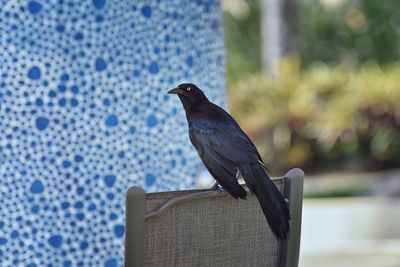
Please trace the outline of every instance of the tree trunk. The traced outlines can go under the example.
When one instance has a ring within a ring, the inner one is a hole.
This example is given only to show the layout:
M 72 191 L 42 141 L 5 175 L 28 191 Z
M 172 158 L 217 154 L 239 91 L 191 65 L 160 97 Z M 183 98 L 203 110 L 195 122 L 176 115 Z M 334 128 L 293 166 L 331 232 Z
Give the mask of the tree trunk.
M 262 0 L 262 28 L 262 45 L 263 65 L 264 71 L 274 77 L 277 75 L 279 63 L 284 56 L 293 52 L 295 45 L 294 35 L 295 13 L 295 0 Z

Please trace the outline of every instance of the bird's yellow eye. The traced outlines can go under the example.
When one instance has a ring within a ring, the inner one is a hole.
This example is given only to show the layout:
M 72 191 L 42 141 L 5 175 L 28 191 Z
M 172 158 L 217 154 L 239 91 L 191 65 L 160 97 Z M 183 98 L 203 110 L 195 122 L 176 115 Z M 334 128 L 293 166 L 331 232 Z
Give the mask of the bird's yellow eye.
M 186 91 L 190 92 L 188 91 L 191 91 L 191 87 L 187 87 L 186 90 Z

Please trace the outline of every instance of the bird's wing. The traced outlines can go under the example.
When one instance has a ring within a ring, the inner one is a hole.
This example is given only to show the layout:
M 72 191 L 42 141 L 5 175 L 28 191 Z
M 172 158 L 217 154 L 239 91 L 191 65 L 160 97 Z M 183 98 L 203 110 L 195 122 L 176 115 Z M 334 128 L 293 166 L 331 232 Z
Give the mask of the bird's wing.
M 263 160 L 257 149 L 253 143 L 248 136 L 244 133 L 240 127 L 231 115 L 224 110 L 214 104 L 213 103 L 215 113 L 219 113 L 222 117 L 226 118 L 232 125 L 236 132 L 237 131 L 239 133 L 241 138 L 245 139 L 249 145 L 253 148 L 253 150 L 258 156 L 259 161 L 260 163 L 264 168 L 267 172 L 267 173 L 271 174 L 270 168 L 267 165 Z
M 195 142 L 200 150 L 207 148 L 206 152 L 210 152 L 215 157 L 216 161 L 222 160 L 222 163 L 228 164 L 224 166 L 232 165 L 237 166 L 237 164 L 254 163 L 259 160 L 259 156 L 255 147 L 249 139 L 237 125 L 236 123 L 228 121 L 221 122 L 205 119 L 193 119 L 189 126 L 190 137 L 195 139 Z
M 240 164 L 249 163 L 253 163 L 258 161 L 258 152 L 249 140 L 247 136 L 243 133 L 236 123 L 228 121 L 223 122 L 205 119 L 192 119 L 189 125 L 189 133 L 191 141 L 196 148 L 202 160 L 210 172 L 221 186 L 235 197 L 237 197 L 241 187 L 238 183 L 236 177 L 237 168 Z

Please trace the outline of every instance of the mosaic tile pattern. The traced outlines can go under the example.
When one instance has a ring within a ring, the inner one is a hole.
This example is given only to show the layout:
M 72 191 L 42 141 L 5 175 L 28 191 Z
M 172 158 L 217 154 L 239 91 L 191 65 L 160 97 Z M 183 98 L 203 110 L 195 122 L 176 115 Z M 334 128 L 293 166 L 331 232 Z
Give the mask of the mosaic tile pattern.
M 124 215 L 124 193 L 130 185 L 144 186 L 149 191 L 194 188 L 201 165 L 195 152 L 189 143 L 184 113 L 178 98 L 166 94 L 167 90 L 184 80 L 198 83 L 214 101 L 221 105 L 225 104 L 224 58 L 222 16 L 218 1 L 171 0 L 167 1 L 92 0 L 78 1 L 74 0 L 0 0 L 0 266 L 121 266 L 123 257 Z

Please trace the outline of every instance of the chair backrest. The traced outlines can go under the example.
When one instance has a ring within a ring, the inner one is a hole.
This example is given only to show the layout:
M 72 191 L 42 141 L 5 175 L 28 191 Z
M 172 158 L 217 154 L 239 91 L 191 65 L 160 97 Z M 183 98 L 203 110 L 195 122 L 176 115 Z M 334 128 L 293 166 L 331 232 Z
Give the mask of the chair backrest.
M 249 193 L 246 200 L 236 200 L 225 192 L 205 190 L 188 190 L 146 194 L 140 187 L 132 187 L 127 191 L 126 202 L 125 267 L 146 266 L 291 266 L 298 266 L 300 236 L 303 183 L 304 173 L 298 169 L 293 169 L 281 178 L 274 179 L 275 184 L 289 202 L 291 217 L 290 225 L 291 229 L 289 239 L 285 242 L 279 242 L 271 231 L 256 198 Z

